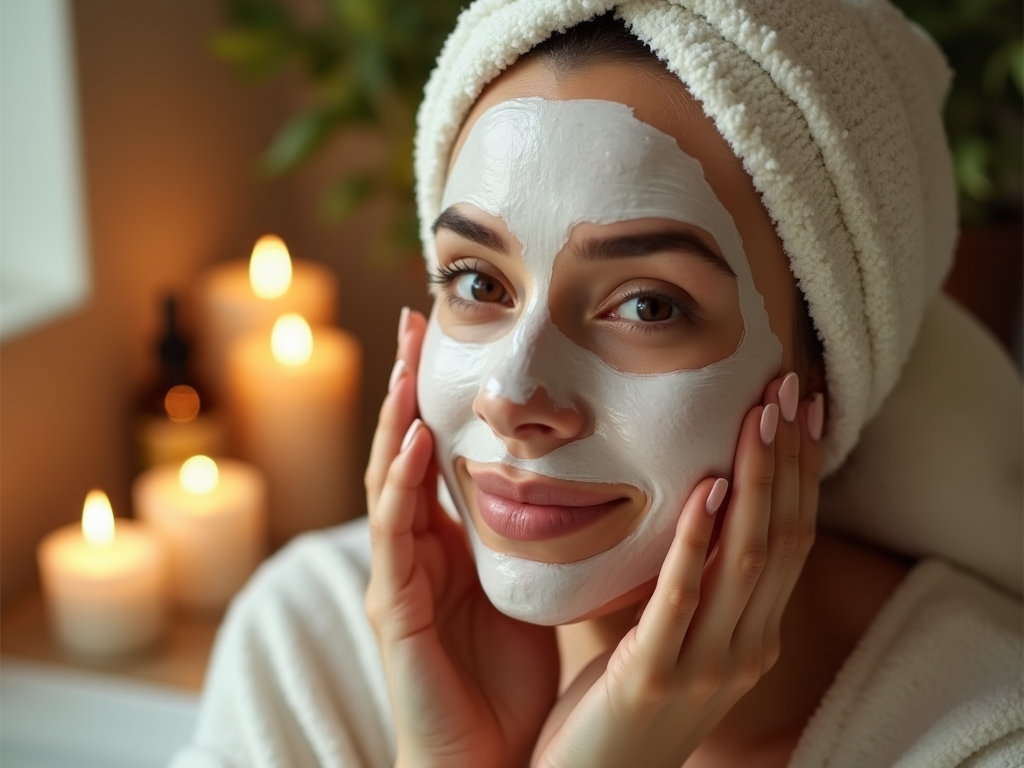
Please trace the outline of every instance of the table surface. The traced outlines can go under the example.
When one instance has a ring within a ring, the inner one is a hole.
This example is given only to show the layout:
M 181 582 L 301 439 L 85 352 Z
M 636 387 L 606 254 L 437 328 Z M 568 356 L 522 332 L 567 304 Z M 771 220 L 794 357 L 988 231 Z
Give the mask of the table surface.
M 215 635 L 221 616 L 192 616 L 177 614 L 172 616 L 160 641 L 151 648 L 127 656 L 101 660 L 79 657 L 63 649 L 51 632 L 42 595 L 38 588 L 8 602 L 0 613 L 0 653 L 33 661 L 154 683 L 196 693 L 201 690 Z

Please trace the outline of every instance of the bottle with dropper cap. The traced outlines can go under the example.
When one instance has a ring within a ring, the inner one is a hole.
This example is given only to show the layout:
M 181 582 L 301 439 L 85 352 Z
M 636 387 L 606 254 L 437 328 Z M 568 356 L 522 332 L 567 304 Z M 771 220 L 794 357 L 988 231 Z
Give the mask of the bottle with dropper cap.
M 197 454 L 220 455 L 224 453 L 226 438 L 225 428 L 207 392 L 193 374 L 189 366 L 190 346 L 180 329 L 177 299 L 168 294 L 163 299 L 163 325 L 161 334 L 154 347 L 157 359 L 157 373 L 151 383 L 139 396 L 136 422 L 137 459 L 140 470 L 165 462 L 180 462 Z

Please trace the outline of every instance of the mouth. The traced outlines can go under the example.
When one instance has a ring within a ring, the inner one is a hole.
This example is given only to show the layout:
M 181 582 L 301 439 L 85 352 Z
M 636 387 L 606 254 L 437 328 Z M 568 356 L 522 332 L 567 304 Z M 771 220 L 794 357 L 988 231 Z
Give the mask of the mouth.
M 556 480 L 504 467 L 467 462 L 466 468 L 476 487 L 476 500 L 480 518 L 495 533 L 507 539 L 525 542 L 549 540 L 577 532 L 591 525 L 625 505 L 632 504 L 632 499 L 620 493 L 621 487 Z

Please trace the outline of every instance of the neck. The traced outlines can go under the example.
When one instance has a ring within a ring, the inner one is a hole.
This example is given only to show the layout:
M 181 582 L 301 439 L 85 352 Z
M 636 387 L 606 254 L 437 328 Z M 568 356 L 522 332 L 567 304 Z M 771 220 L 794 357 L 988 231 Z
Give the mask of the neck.
M 636 623 L 639 611 L 643 601 L 629 599 L 627 604 L 601 616 L 569 624 L 556 627 L 556 634 L 560 653 L 561 669 L 559 691 L 563 692 L 589 662 L 599 655 L 615 648 L 622 638 Z

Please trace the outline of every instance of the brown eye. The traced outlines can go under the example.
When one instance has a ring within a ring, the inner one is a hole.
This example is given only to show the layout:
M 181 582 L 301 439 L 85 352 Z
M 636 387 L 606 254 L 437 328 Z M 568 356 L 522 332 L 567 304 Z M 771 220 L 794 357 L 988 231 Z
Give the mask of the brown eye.
M 502 302 L 507 299 L 507 292 L 504 286 L 500 281 L 481 272 L 466 272 L 455 281 L 455 292 L 460 298 L 470 301 L 485 303 L 493 303 Z
M 639 319 L 648 322 L 667 320 L 672 317 L 673 311 L 673 307 L 666 302 L 653 297 L 637 298 L 636 307 L 636 313 Z
M 666 298 L 653 294 L 643 294 L 629 299 L 617 307 L 616 313 L 621 319 L 636 322 L 645 323 L 662 322 L 670 320 L 681 314 L 677 306 Z

